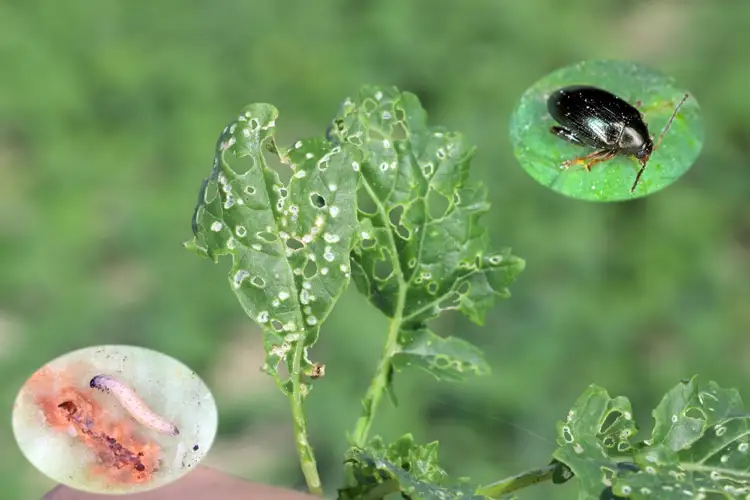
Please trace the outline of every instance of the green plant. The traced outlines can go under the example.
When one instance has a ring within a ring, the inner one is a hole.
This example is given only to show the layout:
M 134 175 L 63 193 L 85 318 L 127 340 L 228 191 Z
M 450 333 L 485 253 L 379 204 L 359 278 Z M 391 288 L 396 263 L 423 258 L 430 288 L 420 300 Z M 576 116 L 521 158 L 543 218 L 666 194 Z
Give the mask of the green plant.
M 461 339 L 440 337 L 429 329 L 428 322 L 447 309 L 458 310 L 479 325 L 496 298 L 508 298 L 507 287 L 524 268 L 524 261 L 507 250 L 489 251 L 488 236 L 479 219 L 490 209 L 482 186 L 468 181 L 468 170 L 474 151 L 460 134 L 427 126 L 427 117 L 416 96 L 390 88 L 364 87 L 356 100 L 347 99 L 324 137 L 302 140 L 285 149 L 275 143 L 276 108 L 268 104 L 249 105 L 223 132 L 218 142 L 213 171 L 204 182 L 193 222 L 194 239 L 185 246 L 215 261 L 227 253 L 233 260 L 228 282 L 248 315 L 264 330 L 265 369 L 290 401 L 300 462 L 311 493 L 323 494 L 314 458 L 308 439 L 303 405 L 313 383 L 324 374 L 324 366 L 308 359 L 307 350 L 316 342 L 323 322 L 349 281 L 391 320 L 381 358 L 363 401 L 363 412 L 350 436 L 351 448 L 346 454 L 347 482 L 337 493 L 341 499 L 378 499 L 395 492 L 409 499 L 508 498 L 514 491 L 547 479 L 561 484 L 576 476 L 584 499 L 617 493 L 639 498 L 677 482 L 700 496 L 700 487 L 734 495 L 748 487 L 747 416 L 736 393 L 713 385 L 700 389 L 693 380 L 670 391 L 655 412 L 656 424 L 653 439 L 635 444 L 630 441 L 636 431 L 626 398 L 611 399 L 603 390 L 592 386 L 573 407 L 567 421 L 558 425 L 559 445 L 550 464 L 486 486 L 473 485 L 467 480 L 450 481 L 437 461 L 437 443 L 416 444 L 409 433 L 390 445 L 369 432 L 383 395 L 390 394 L 395 373 L 414 365 L 439 379 L 460 381 L 470 374 L 487 374 L 490 368 L 478 348 Z M 697 452 L 735 445 L 730 465 Z M 270 167 L 263 152 L 276 156 L 285 171 Z M 719 437 L 717 425 L 728 429 Z

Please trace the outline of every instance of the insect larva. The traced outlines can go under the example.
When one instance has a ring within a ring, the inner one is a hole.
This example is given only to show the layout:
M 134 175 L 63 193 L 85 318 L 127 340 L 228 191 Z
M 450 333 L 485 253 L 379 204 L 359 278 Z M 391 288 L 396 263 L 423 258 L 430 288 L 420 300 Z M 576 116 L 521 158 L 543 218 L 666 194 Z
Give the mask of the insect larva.
M 152 411 L 140 398 L 132 388 L 115 378 L 107 375 L 95 375 L 90 382 L 90 387 L 101 390 L 114 396 L 121 405 L 140 423 L 161 433 L 171 435 L 178 435 L 180 430 L 171 422 Z

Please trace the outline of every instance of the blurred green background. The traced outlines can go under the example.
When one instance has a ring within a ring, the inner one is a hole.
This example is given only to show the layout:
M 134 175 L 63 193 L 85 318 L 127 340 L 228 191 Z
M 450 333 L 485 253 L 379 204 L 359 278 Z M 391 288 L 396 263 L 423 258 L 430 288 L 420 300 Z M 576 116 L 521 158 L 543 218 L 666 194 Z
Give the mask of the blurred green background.
M 512 289 L 513 297 L 496 306 L 482 329 L 457 316 L 444 315 L 435 327 L 439 332 L 460 334 L 486 349 L 494 375 L 464 384 L 435 383 L 422 373 L 405 373 L 395 379 L 400 408 L 384 401 L 374 429 L 389 439 L 411 430 L 418 441 L 440 440 L 442 461 L 450 473 L 488 482 L 549 461 L 556 422 L 592 381 L 633 400 L 637 417 L 646 422 L 662 394 L 680 379 L 698 373 L 750 396 L 750 59 L 750 4 L 742 0 L 712 2 L 577 0 L 567 2 L 483 0 L 160 1 L 156 2 L 4 0 L 0 5 L 0 395 L 5 422 L 0 433 L 0 499 L 35 499 L 54 485 L 22 459 L 9 428 L 12 402 L 25 379 L 46 362 L 70 350 L 96 344 L 128 343 L 160 350 L 193 367 L 214 391 L 220 410 L 220 431 L 206 464 L 254 480 L 295 487 L 303 483 L 294 450 L 287 402 L 258 370 L 262 360 L 259 332 L 243 313 L 226 282 L 227 261 L 215 266 L 183 250 L 200 181 L 209 172 L 217 135 L 246 103 L 271 102 L 280 108 L 279 131 L 283 143 L 322 132 L 344 98 L 365 83 L 394 85 L 419 94 L 434 123 L 464 132 L 478 147 L 473 174 L 489 188 L 493 211 L 486 219 L 496 246 L 511 245 L 528 266 Z M 700 160 L 678 183 L 647 199 L 608 205 L 570 200 L 539 185 L 516 164 L 508 139 L 508 120 L 519 96 L 535 81 L 556 68 L 589 58 L 624 58 L 644 63 L 676 78 L 702 105 L 707 140 Z M 328 367 L 308 401 L 310 431 L 324 482 L 331 494 L 339 484 L 346 429 L 351 431 L 385 334 L 386 321 L 351 286 L 326 324 L 312 356 Z M 575 498 L 574 486 L 530 488 L 522 499 Z

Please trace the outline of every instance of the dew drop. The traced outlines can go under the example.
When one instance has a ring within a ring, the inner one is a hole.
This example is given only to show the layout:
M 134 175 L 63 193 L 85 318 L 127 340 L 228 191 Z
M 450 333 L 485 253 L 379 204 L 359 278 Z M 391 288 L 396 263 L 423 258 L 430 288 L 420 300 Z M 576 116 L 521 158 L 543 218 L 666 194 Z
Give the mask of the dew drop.
M 318 321 L 316 317 L 311 315 L 309 316 L 307 316 L 306 320 L 307 324 L 311 326 L 316 325 Z
M 340 236 L 336 234 L 329 233 L 325 233 L 324 236 L 324 240 L 329 243 L 336 243 L 340 241 Z
M 222 222 L 216 221 L 214 222 L 213 222 L 211 226 L 211 230 L 214 232 L 220 232 L 223 226 Z
M 259 323 L 264 323 L 268 322 L 269 318 L 269 314 L 268 311 L 263 311 L 258 314 L 257 318 L 256 318 Z
M 289 298 L 290 296 L 290 294 L 288 292 L 284 291 L 280 291 L 278 295 L 279 299 L 283 301 Z
M 330 206 L 329 211 L 330 215 L 335 218 L 339 213 L 339 208 L 335 206 Z

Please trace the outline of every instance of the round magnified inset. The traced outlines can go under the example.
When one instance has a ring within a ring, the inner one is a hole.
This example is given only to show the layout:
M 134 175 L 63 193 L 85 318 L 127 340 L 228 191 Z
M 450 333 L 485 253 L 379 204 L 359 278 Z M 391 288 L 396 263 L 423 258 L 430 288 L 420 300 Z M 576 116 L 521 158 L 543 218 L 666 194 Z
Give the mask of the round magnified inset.
M 676 86 L 672 79 L 639 64 L 625 61 L 585 61 L 555 71 L 537 82 L 524 93 L 511 118 L 510 134 L 515 156 L 526 171 L 540 183 L 566 196 L 591 201 L 618 201 L 642 197 L 660 191 L 674 182 L 691 167 L 700 154 L 704 135 L 699 106 L 694 96 Z
M 218 414 L 212 394 L 200 378 L 182 363 L 159 352 L 134 346 L 108 345 L 73 351 L 52 361 L 35 372 L 19 391 L 13 410 L 13 428 L 18 445 L 25 456 L 35 467 L 55 481 L 80 490 L 98 493 L 121 494 L 146 491 L 179 479 L 201 461 L 212 444 L 217 430 Z

